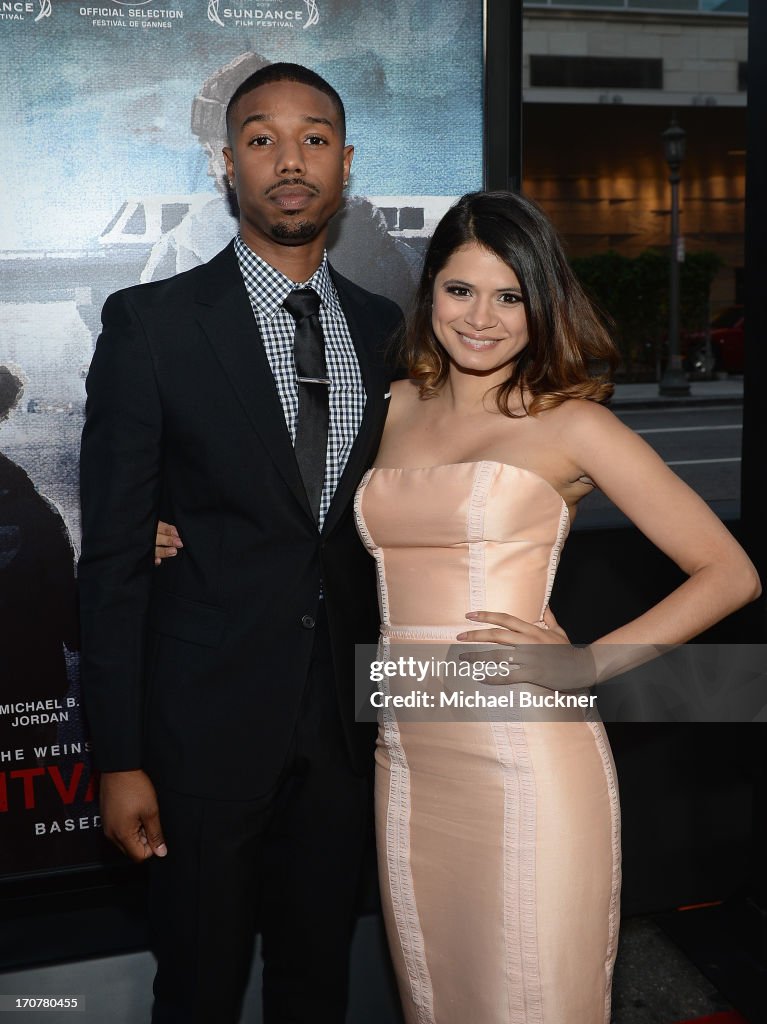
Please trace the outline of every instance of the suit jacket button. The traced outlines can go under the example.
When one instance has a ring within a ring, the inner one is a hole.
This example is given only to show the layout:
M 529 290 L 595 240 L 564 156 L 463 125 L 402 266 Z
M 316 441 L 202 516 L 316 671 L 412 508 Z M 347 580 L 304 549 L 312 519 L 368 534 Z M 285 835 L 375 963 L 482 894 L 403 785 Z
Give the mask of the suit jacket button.
M 307 629 L 311 629 L 315 627 L 315 618 L 308 614 L 307 614 L 302 617 L 301 622 L 302 626 Z

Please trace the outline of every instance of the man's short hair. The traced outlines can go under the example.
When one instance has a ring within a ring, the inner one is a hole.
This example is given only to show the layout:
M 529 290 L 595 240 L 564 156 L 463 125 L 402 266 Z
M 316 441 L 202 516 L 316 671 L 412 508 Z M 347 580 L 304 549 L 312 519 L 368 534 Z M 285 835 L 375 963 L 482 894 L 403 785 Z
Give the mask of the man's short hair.
M 226 110 L 226 120 L 227 134 L 231 144 L 232 138 L 230 116 L 233 108 L 242 97 L 263 85 L 284 81 L 294 82 L 312 87 L 328 96 L 331 100 L 339 117 L 342 139 L 345 139 L 346 122 L 344 105 L 338 93 L 328 82 L 315 72 L 301 65 L 284 62 L 277 62 L 266 66 L 254 72 L 240 84 L 231 97 Z

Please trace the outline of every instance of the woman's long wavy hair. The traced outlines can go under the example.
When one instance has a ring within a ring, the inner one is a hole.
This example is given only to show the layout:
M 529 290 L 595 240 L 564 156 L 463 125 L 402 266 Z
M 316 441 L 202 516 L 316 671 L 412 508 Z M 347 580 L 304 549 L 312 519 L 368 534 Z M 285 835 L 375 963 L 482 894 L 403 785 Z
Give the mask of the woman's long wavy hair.
M 450 365 L 448 355 L 437 340 L 432 329 L 432 303 L 435 278 L 458 248 L 476 243 L 502 260 L 519 278 L 527 321 L 528 343 L 510 368 L 509 378 L 495 390 L 498 409 L 511 417 L 510 401 L 519 388 L 525 412 L 532 415 L 572 398 L 606 401 L 614 390 L 609 378 L 618 362 L 618 354 L 602 319 L 582 290 L 567 261 L 556 230 L 536 204 L 517 194 L 502 191 L 469 193 L 461 198 L 441 219 L 429 244 L 418 290 L 399 347 L 399 362 L 419 384 L 421 397 L 433 397 L 446 381 Z

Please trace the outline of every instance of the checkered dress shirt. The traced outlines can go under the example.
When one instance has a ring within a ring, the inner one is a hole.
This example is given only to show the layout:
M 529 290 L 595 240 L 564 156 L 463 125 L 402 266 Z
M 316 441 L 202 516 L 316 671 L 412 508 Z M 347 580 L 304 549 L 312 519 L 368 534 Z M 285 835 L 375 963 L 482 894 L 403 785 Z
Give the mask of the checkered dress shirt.
M 325 478 L 319 514 L 319 524 L 321 528 L 362 420 L 366 397 L 361 374 L 350 332 L 328 269 L 327 253 L 312 277 L 307 282 L 295 283 L 263 260 L 246 245 L 238 233 L 234 242 L 237 259 L 275 381 L 291 440 L 294 444 L 298 406 L 298 386 L 293 355 L 295 320 L 282 304 L 289 293 L 298 288 L 313 288 L 320 297 L 320 319 L 325 339 L 327 369 L 329 378 L 329 430 Z

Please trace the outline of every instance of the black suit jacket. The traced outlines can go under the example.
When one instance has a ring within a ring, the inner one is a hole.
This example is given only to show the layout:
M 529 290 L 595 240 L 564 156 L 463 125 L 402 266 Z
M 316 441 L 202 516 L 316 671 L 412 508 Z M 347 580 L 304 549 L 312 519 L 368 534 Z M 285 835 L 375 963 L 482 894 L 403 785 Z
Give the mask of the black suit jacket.
M 273 787 L 288 749 L 311 656 L 321 579 L 324 590 L 342 719 L 353 764 L 362 773 L 373 764 L 370 728 L 354 724 L 353 644 L 376 641 L 378 615 L 373 562 L 356 535 L 352 503 L 356 485 L 375 454 L 384 422 L 390 377 L 385 358 L 386 342 L 402 317 L 396 305 L 331 272 L 356 350 L 367 395 L 364 419 L 320 534 L 310 512 L 278 395 L 232 245 L 209 263 L 165 281 L 134 287 L 112 295 L 104 306 L 103 326 L 87 380 L 88 399 L 81 455 L 83 539 L 79 571 L 82 635 L 82 683 L 98 766 L 103 770 L 145 769 L 154 780 L 183 793 L 249 798 Z M 155 569 L 152 556 L 157 517 L 176 523 L 186 546 L 180 555 Z

